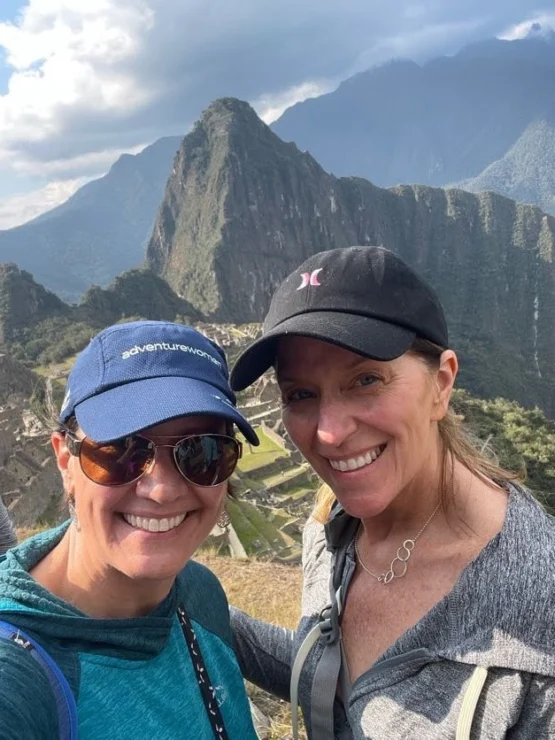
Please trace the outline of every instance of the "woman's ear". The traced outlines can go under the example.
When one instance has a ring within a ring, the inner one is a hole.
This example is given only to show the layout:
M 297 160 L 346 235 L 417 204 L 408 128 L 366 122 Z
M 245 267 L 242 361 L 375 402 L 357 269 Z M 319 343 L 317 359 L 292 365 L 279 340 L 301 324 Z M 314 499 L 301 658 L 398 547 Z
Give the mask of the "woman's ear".
M 51 442 L 56 460 L 57 466 L 61 474 L 66 494 L 69 495 L 73 492 L 74 485 L 71 459 L 73 458 L 67 447 L 65 435 L 60 432 L 54 432 L 51 436 Z
M 440 364 L 434 378 L 435 394 L 432 420 L 439 421 L 446 415 L 454 384 L 458 371 L 458 360 L 456 354 L 451 350 L 445 350 L 440 357 Z

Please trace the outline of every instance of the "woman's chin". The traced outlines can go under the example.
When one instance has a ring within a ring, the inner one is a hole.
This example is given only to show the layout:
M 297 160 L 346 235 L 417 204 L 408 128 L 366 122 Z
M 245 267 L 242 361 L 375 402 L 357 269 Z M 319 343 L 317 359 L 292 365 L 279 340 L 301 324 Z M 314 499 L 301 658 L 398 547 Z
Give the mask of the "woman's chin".
M 337 499 L 344 509 L 350 516 L 361 519 L 371 518 L 379 515 L 387 509 L 391 502 L 393 497 L 388 497 L 381 491 L 374 496 L 366 490 L 361 491 L 345 490 L 337 490 L 336 495 Z
M 179 558 L 163 556 L 155 556 L 151 555 L 147 557 L 126 558 L 126 562 L 121 562 L 116 566 L 119 571 L 132 581 L 158 581 L 163 582 L 175 579 L 185 566 L 192 556 L 192 552 L 189 554 L 181 553 Z

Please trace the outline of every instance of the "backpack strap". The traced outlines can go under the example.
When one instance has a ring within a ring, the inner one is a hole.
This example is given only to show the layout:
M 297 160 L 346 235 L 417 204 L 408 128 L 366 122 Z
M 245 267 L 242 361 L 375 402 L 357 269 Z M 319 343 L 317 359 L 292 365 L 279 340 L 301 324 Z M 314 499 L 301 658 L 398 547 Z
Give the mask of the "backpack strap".
M 60 740 L 77 740 L 78 734 L 77 708 L 73 693 L 65 676 L 53 658 L 38 643 L 19 628 L 7 622 L 0 620 L 0 639 L 9 640 L 27 650 L 41 667 L 45 673 L 51 686 L 55 698 L 58 716 L 59 736 Z
M 324 650 L 317 666 L 312 686 L 311 697 L 311 727 L 313 736 L 323 740 L 334 740 L 334 723 L 333 708 L 341 665 L 341 654 L 339 624 L 342 606 L 341 601 L 341 586 L 334 595 L 333 603 L 322 610 L 318 622 L 310 631 L 299 648 L 293 664 L 290 682 L 290 697 L 292 713 L 292 734 L 294 740 L 298 740 L 298 693 L 301 671 L 313 646 L 322 636 L 325 640 Z
M 306 636 L 297 653 L 292 667 L 290 683 L 290 697 L 292 712 L 292 732 L 294 740 L 298 740 L 298 721 L 299 685 L 301 673 L 308 656 L 316 642 L 323 638 L 324 649 L 316 667 L 312 683 L 310 701 L 310 735 L 321 740 L 334 740 L 334 705 L 342 662 L 341 645 L 341 622 L 345 589 L 342 583 L 348 549 L 359 525 L 359 520 L 346 515 L 336 502 L 331 518 L 340 518 L 335 533 L 329 531 L 329 522 L 326 526 L 327 549 L 332 552 L 330 575 L 330 603 L 321 611 L 317 623 Z

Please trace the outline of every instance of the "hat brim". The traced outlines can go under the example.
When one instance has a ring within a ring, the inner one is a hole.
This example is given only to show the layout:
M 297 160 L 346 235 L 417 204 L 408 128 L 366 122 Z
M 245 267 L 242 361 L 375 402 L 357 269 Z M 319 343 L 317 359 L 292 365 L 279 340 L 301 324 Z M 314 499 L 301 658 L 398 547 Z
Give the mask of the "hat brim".
M 334 311 L 314 311 L 293 316 L 266 333 L 239 356 L 231 372 L 230 385 L 234 391 L 242 391 L 250 385 L 275 363 L 279 340 L 286 336 L 299 336 L 316 339 L 334 344 L 363 356 L 380 361 L 389 361 L 401 356 L 408 350 L 416 338 L 416 334 L 413 330 L 368 316 Z
M 87 399 L 75 407 L 75 414 L 80 427 L 88 437 L 98 442 L 106 442 L 121 438 L 177 417 L 198 415 L 218 417 L 235 424 L 251 444 L 258 445 L 259 441 L 255 431 L 242 415 L 217 388 L 200 380 L 174 376 L 142 379 L 112 388 Z

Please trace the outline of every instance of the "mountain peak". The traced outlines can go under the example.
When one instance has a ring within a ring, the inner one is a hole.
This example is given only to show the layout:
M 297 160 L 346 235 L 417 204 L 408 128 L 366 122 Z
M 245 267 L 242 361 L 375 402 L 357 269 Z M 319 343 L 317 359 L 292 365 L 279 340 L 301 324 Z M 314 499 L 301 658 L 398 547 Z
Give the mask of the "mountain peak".
M 190 135 L 184 139 L 184 145 L 187 141 L 196 147 L 201 141 L 208 142 L 211 146 L 218 141 L 247 141 L 253 138 L 258 139 L 274 138 L 275 136 L 269 127 L 259 118 L 254 110 L 247 102 L 234 98 L 229 97 L 218 99 L 205 109 Z
M 204 110 L 200 119 L 197 125 L 203 126 L 214 125 L 220 123 L 228 123 L 238 122 L 244 124 L 249 124 L 258 127 L 265 125 L 258 117 L 256 113 L 249 103 L 232 97 L 226 97 L 215 100 Z
M 68 307 L 55 295 L 36 282 L 31 274 L 12 263 L 2 263 L 0 267 L 0 345 L 14 338 L 20 328 L 30 325 L 48 316 L 62 314 L 68 312 Z
M 274 247 L 283 253 L 277 258 L 292 267 L 298 256 L 298 247 L 290 244 L 285 251 L 278 224 L 281 213 L 286 211 L 295 217 L 302 204 L 298 197 L 305 176 L 327 183 L 330 178 L 308 154 L 301 153 L 294 144 L 285 143 L 260 119 L 249 104 L 233 98 L 224 98 L 216 101 L 207 108 L 191 133 L 186 136 L 178 153 L 147 251 L 147 266 L 167 281 L 175 291 L 208 316 L 223 319 L 239 315 L 245 299 L 233 286 L 242 284 L 241 275 L 218 262 L 219 245 L 227 242 L 232 231 L 237 244 L 253 252 L 248 269 L 255 271 L 269 260 Z M 265 305 L 266 294 L 254 289 L 242 316 L 260 316 Z M 275 205 L 275 225 L 260 217 L 270 202 Z M 309 211 L 316 212 L 325 206 L 310 201 Z M 285 181 L 293 190 L 292 194 L 284 195 Z M 326 184 L 324 200 L 330 198 Z M 222 278 L 226 286 L 222 291 Z

